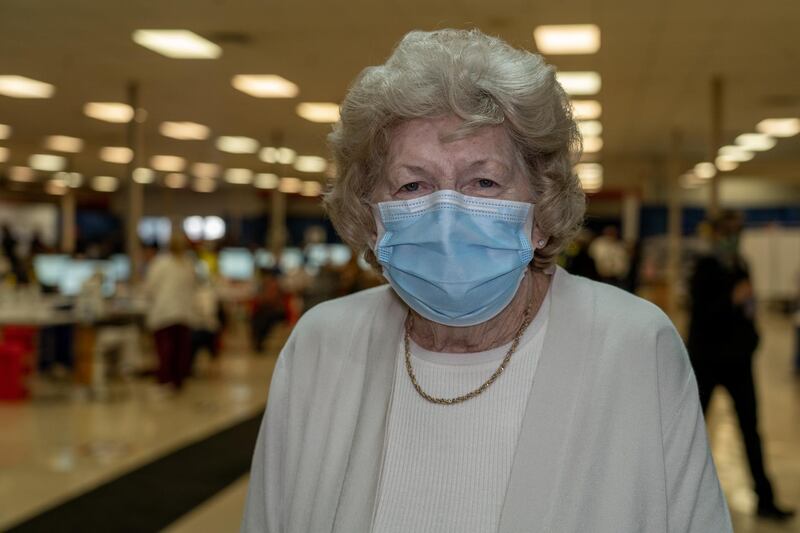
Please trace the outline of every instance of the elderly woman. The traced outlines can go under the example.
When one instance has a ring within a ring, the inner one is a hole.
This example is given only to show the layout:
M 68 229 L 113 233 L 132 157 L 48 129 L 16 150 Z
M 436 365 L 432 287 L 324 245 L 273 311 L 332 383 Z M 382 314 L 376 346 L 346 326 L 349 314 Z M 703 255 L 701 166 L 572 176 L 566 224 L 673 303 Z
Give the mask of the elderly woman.
M 325 202 L 341 237 L 379 268 L 389 284 L 320 305 L 305 314 L 278 358 L 254 458 L 243 532 L 304 532 L 704 532 L 732 531 L 709 450 L 696 385 L 682 341 L 668 319 L 656 307 L 614 288 L 554 269 L 554 259 L 581 226 L 585 199 L 572 169 L 580 144 L 567 97 L 543 59 L 472 30 L 408 33 L 385 65 L 365 69 L 349 90 L 330 138 L 340 175 Z

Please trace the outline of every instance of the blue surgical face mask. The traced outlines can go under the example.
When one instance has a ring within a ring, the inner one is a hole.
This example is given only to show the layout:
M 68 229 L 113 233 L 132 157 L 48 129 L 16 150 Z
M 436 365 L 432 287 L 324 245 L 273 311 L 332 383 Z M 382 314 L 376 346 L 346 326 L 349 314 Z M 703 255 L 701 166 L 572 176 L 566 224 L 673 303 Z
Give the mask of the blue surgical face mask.
M 534 205 L 530 203 L 466 196 L 454 191 L 446 190 L 411 200 L 394 201 L 378 203 L 374 209 L 378 230 L 375 253 L 385 276 L 399 296 L 415 311 L 427 319 L 450 326 L 469 326 L 485 322 L 500 313 L 512 300 L 533 256 L 531 237 Z

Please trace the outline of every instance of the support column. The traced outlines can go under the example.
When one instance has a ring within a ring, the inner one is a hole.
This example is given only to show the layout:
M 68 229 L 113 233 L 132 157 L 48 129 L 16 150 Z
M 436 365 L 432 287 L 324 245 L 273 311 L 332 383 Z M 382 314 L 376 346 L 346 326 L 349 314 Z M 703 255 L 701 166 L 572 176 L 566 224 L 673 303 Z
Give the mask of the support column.
M 275 189 L 271 193 L 270 229 L 269 244 L 270 249 L 277 259 L 287 241 L 286 214 L 286 205 L 287 203 L 286 194 Z
M 641 201 L 637 192 L 625 192 L 622 203 L 622 239 L 629 244 L 634 244 L 639 238 L 640 215 L 641 205 Z
M 722 139 L 723 117 L 722 118 L 723 105 L 722 101 L 723 97 L 723 84 L 722 79 L 718 76 L 713 76 L 711 80 L 710 122 L 709 155 L 708 161 L 714 163 L 719 149 L 721 147 Z M 720 175 L 718 174 L 710 179 L 709 188 L 709 195 L 707 213 L 710 219 L 716 217 L 719 213 L 720 208 L 719 203 L 719 185 Z
M 680 131 L 674 130 L 671 135 L 670 150 L 667 172 L 668 216 L 668 243 L 667 266 L 668 304 L 667 313 L 674 317 L 679 308 L 678 293 L 678 286 L 680 278 L 681 244 L 682 235 L 681 192 L 679 178 L 682 168 L 682 162 L 681 151 L 683 139 Z
M 143 185 L 133 180 L 133 173 L 135 169 L 141 166 L 141 162 L 143 143 L 142 129 L 141 125 L 145 119 L 144 113 L 139 110 L 139 91 L 137 82 L 131 82 L 128 86 L 128 103 L 134 110 L 134 119 L 129 122 L 127 128 L 127 144 L 133 153 L 133 157 L 127 169 L 126 178 L 128 195 L 125 226 L 126 230 L 126 251 L 131 263 L 131 283 L 138 282 L 142 271 L 143 255 L 138 233 L 138 228 L 143 212 Z
M 76 204 L 75 191 L 70 188 L 65 194 L 61 196 L 60 206 L 61 224 L 60 246 L 62 253 L 71 254 L 75 252 L 76 244 Z

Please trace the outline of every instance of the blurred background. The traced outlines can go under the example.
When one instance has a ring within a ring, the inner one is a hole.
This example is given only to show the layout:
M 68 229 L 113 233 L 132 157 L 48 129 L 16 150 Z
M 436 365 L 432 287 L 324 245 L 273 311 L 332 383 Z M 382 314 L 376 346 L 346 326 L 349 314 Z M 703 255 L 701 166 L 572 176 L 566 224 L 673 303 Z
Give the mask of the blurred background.
M 92 1 L 3 0 L 0 7 L 0 529 L 16 531 L 237 531 L 247 484 L 246 475 L 275 357 L 297 319 L 315 303 L 383 283 L 358 255 L 342 244 L 321 208 L 321 193 L 336 176 L 325 142 L 350 81 L 366 66 L 382 63 L 400 38 L 411 29 L 476 28 L 546 57 L 571 97 L 584 140 L 584 157 L 575 169 L 589 198 L 586 228 L 560 261 L 567 269 L 623 287 L 662 306 L 685 335 L 692 297 L 690 282 L 696 259 L 708 251 L 714 216 L 733 212 L 743 227 L 738 250 L 749 265 L 760 337 L 754 371 L 766 467 L 782 507 L 800 507 L 800 107 L 800 3 L 795 0 L 761 2 L 709 0 L 425 1 L 273 2 L 252 0 Z M 737 531 L 800 531 L 798 520 L 770 521 L 756 517 L 756 499 L 733 403 L 724 390 L 716 390 L 707 416 L 712 448 Z M 185 347 L 175 362 L 157 355 L 178 338 Z M 169 283 L 184 268 L 197 282 L 182 288 Z M 180 317 L 180 327 L 165 334 L 160 327 L 171 313 Z M 186 304 L 164 308 L 161 296 Z

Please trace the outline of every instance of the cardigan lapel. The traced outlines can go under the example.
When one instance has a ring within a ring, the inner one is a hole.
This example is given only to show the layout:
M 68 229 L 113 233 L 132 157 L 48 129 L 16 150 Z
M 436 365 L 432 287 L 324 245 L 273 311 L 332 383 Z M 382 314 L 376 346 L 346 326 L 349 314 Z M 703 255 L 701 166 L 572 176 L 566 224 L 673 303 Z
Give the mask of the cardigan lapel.
M 379 476 L 382 465 L 387 417 L 393 385 L 397 353 L 402 340 L 403 326 L 407 309 L 391 291 L 387 291 L 387 301 L 384 309 L 377 310 L 368 331 L 368 340 L 363 346 L 366 351 L 366 366 L 359 410 L 351 449 L 332 531 L 340 533 L 370 532 Z
M 550 531 L 550 514 L 556 496 L 560 472 L 565 458 L 566 444 L 571 426 L 571 421 L 577 401 L 584 363 L 594 332 L 594 291 L 584 289 L 580 280 L 559 268 L 554 276 L 551 288 L 551 305 L 546 336 L 520 431 L 501 517 L 499 533 Z M 576 332 L 576 325 L 581 325 L 581 333 Z

